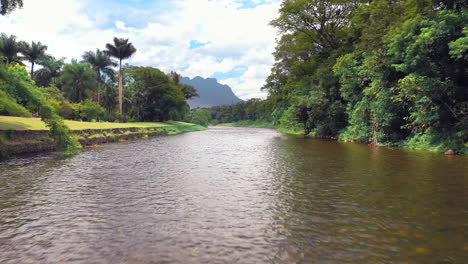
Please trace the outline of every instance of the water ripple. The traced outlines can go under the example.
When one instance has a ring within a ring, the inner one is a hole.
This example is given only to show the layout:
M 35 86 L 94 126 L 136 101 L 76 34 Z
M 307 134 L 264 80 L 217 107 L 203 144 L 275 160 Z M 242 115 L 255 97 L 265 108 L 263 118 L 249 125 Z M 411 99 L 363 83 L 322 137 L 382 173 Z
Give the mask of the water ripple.
M 363 145 L 314 140 L 285 136 L 271 129 L 213 128 L 206 131 L 109 145 L 85 151 L 68 159 L 58 153 L 11 160 L 0 164 L 0 263 L 285 263 L 464 263 L 468 258 L 468 213 L 467 178 L 468 164 L 465 158 L 450 159 L 436 154 L 385 149 L 374 149 Z

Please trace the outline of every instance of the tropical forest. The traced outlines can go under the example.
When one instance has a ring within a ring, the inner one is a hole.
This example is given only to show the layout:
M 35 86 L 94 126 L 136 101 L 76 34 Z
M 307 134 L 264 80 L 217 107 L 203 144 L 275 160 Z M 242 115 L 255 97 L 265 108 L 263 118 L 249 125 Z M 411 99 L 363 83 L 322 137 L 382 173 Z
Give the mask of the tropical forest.
M 417 0 L 397 1 L 380 0 L 376 1 L 283 1 L 279 17 L 270 23 L 281 32 L 274 55 L 276 61 L 262 89 L 269 92 L 266 100 L 253 99 L 231 106 L 214 107 L 211 111 L 211 118 L 216 122 L 227 123 L 245 121 L 239 124 L 248 125 L 276 126 L 281 129 L 322 137 L 337 138 L 344 141 L 355 141 L 376 144 L 444 151 L 451 149 L 458 151 L 467 150 L 468 132 L 468 22 L 467 3 L 463 1 L 421 1 Z

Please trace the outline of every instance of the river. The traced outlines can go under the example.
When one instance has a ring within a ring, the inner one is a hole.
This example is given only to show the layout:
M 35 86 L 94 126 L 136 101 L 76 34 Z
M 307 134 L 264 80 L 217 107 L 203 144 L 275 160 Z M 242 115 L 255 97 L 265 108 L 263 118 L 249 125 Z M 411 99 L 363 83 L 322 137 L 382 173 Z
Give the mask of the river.
M 464 157 L 449 157 L 436 153 L 366 146 L 361 144 L 325 141 L 288 136 L 271 129 L 215 127 L 204 131 L 101 146 L 70 157 L 55 153 L 14 159 L 0 163 L 0 264 L 33 263 L 468 263 L 468 159 Z

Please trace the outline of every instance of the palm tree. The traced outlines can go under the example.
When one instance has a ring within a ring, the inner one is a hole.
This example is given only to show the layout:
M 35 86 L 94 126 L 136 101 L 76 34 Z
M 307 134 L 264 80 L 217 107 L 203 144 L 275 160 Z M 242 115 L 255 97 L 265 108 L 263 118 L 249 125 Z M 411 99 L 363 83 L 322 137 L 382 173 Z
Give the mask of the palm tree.
M 48 58 L 49 56 L 44 52 L 47 50 L 47 46 L 42 44 L 40 43 L 42 42 L 37 42 L 37 43 L 33 41 L 31 44 L 25 42 L 21 42 L 21 51 L 20 51 L 23 55 L 25 60 L 28 60 L 31 64 L 31 72 L 30 70 L 31 79 L 33 79 L 34 73 L 34 66 L 37 60 L 44 60 Z
M 117 103 L 116 100 L 117 96 L 115 87 L 113 83 L 105 83 L 104 82 L 103 87 L 104 92 L 101 99 L 101 105 L 105 107 L 110 114 L 115 108 Z
M 6 58 L 6 63 L 7 65 L 13 62 L 17 63 L 22 64 L 22 58 L 18 56 L 18 54 L 21 50 L 21 46 L 22 46 L 21 42 L 16 41 L 16 36 L 12 35 L 8 36 L 5 33 L 1 33 L 0 38 L 0 56 L 2 56 Z
M 123 77 L 122 70 L 122 60 L 130 58 L 136 51 L 135 47 L 130 42 L 129 44 L 128 39 L 118 38 L 113 38 L 114 45 L 110 44 L 111 43 L 106 44 L 106 49 L 105 53 L 112 57 L 113 57 L 119 60 L 119 81 L 118 85 L 119 103 L 119 109 L 121 115 L 122 113 L 122 81 Z
M 110 67 L 118 65 L 111 60 L 110 56 L 98 49 L 96 49 L 96 52 L 90 51 L 85 52 L 83 56 L 83 61 L 88 63 L 92 65 L 93 69 L 96 71 L 97 75 L 98 87 L 97 98 L 97 102 L 100 103 L 100 87 L 104 82 L 102 75 L 106 76 L 110 79 L 114 79 L 115 71 Z
M 65 65 L 62 72 L 61 79 L 63 83 L 63 89 L 66 96 L 71 102 L 80 102 L 87 98 L 88 92 L 94 88 L 96 83 L 97 75 L 89 63 L 79 63 L 75 60 L 72 60 L 72 63 Z
M 34 75 L 35 75 L 35 80 L 38 86 L 46 87 L 52 84 L 56 84 L 56 80 L 61 74 L 62 67 L 65 65 L 64 60 L 64 58 L 58 60 L 53 57 L 49 57 L 43 60 L 39 60 L 37 64 L 41 65 L 43 67 L 42 68 L 36 71 Z

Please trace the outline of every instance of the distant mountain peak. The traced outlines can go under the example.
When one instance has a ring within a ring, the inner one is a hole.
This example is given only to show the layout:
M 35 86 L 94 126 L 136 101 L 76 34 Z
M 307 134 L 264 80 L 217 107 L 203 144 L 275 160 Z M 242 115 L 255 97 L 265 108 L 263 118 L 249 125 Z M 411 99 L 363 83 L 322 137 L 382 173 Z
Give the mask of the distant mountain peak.
M 188 102 L 191 108 L 209 107 L 223 105 L 228 105 L 235 104 L 242 101 L 233 92 L 231 88 L 227 85 L 221 84 L 214 78 L 204 78 L 197 76 L 192 79 L 185 77 L 181 78 L 181 83 L 187 84 L 195 87 L 200 97 L 191 98 Z

